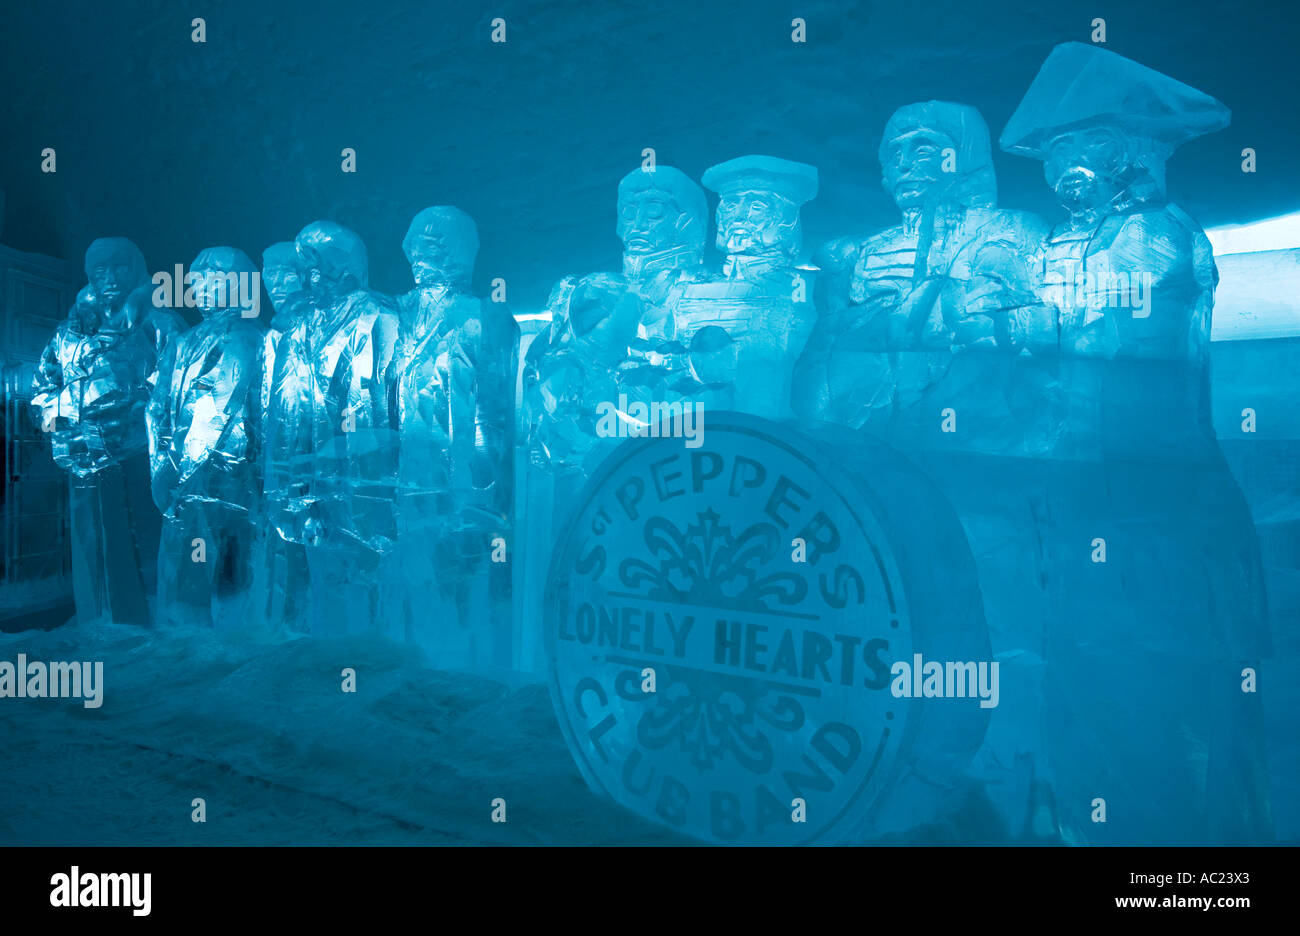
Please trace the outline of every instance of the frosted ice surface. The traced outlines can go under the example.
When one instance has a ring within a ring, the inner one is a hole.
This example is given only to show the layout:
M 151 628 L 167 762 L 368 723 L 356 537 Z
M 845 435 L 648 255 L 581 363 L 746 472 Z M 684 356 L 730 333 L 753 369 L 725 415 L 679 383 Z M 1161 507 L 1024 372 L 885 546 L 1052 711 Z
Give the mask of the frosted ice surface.
M 258 484 L 254 455 L 260 419 L 259 356 L 263 340 L 262 323 L 243 313 L 253 306 L 244 292 L 259 288 L 252 261 L 238 248 L 218 247 L 203 250 L 190 266 L 202 321 L 171 340 L 160 360 L 147 416 L 154 501 L 164 517 L 159 555 L 158 618 L 175 623 L 240 625 L 244 622 L 255 536 Z
M 818 291 L 819 320 L 798 368 L 793 402 L 802 416 L 875 429 L 895 440 L 915 434 L 919 418 L 928 431 L 941 408 L 952 406 L 964 410 L 963 440 L 986 436 L 992 446 L 1018 446 L 1018 432 L 1002 399 L 1004 375 L 982 355 L 1004 346 L 1009 311 L 1031 298 L 1034 282 L 1026 259 L 1046 229 L 1034 215 L 998 209 L 988 130 L 979 112 L 966 105 L 931 100 L 899 108 L 886 124 L 878 151 L 884 186 L 901 211 L 901 224 L 866 238 L 847 238 L 824 245 L 816 257 L 823 271 Z
M 149 470 L 144 416 L 158 355 L 178 326 L 178 318 L 168 310 L 153 310 L 146 265 L 139 248 L 126 238 L 100 238 L 89 246 L 84 266 L 90 284 L 81 291 L 68 319 L 59 326 L 44 350 L 33 383 L 34 420 L 50 435 L 55 463 L 70 474 L 70 521 L 73 581 L 79 617 L 86 620 L 107 617 L 126 623 L 150 623 L 146 594 L 154 585 L 159 516 L 149 501 Z
M 702 283 L 685 284 L 674 308 L 677 341 L 687 349 L 693 397 L 710 409 L 734 409 L 779 420 L 789 417 L 793 367 L 814 326 L 813 277 L 797 268 L 803 244 L 800 208 L 817 194 L 818 179 L 816 167 L 770 156 L 754 155 L 739 157 L 709 168 L 702 177 L 705 187 L 718 194 L 715 244 L 724 257 L 721 271 Z
M 708 228 L 707 204 L 702 188 L 678 169 L 660 164 L 653 169 L 637 168 L 618 183 L 616 232 L 623 244 L 622 272 L 565 277 L 552 291 L 547 304 L 551 326 L 530 345 L 525 363 L 523 418 L 530 461 L 562 471 L 579 469 L 597 442 L 597 407 L 603 403 L 618 405 L 621 393 L 633 399 L 673 398 L 679 384 L 693 385 L 686 348 L 678 334 L 674 307 L 686 285 L 703 279 L 702 257 Z
M 1126 833 L 1129 841 L 1253 840 L 1269 825 L 1258 798 L 1263 757 L 1255 741 L 1260 711 L 1237 686 L 1239 661 L 1255 659 L 1269 646 L 1258 543 L 1245 502 L 1214 440 L 1209 411 L 1208 344 L 1217 271 L 1201 226 L 1165 197 L 1165 161 L 1181 142 L 1228 125 L 1229 111 L 1208 95 L 1104 49 L 1071 42 L 1053 50 L 1000 137 L 1003 148 L 1039 159 L 1065 214 L 1033 256 L 1039 298 L 1016 312 L 1011 344 L 1047 364 L 1023 390 L 1057 402 L 1061 416 L 1051 452 L 1066 459 L 1051 479 L 1052 547 L 1067 557 L 1069 541 L 1092 544 L 1090 563 L 1061 561 L 1047 647 L 1047 748 L 1067 840 L 1093 842 L 1113 840 L 1089 816 L 1089 791 L 1104 782 L 1119 790 L 1162 789 Z M 1145 712 L 1141 724 L 1103 704 L 1122 685 L 1132 709 Z
M 395 561 L 384 568 L 389 580 L 386 598 L 392 605 L 390 626 L 407 639 L 426 647 L 435 661 L 444 666 L 507 666 L 511 664 L 510 566 L 490 557 L 508 558 L 512 549 L 515 398 L 519 329 L 505 302 L 483 301 L 470 290 L 479 243 L 476 225 L 464 211 L 446 205 L 422 210 L 411 223 L 402 245 L 416 286 L 400 298 L 400 331 L 390 375 L 395 403 L 394 424 L 400 439 L 397 515 L 399 528 Z
M 368 290 L 367 249 L 357 234 L 330 221 L 320 221 L 307 225 L 295 240 L 300 273 L 306 285 L 296 312 L 287 317 L 263 376 L 269 383 L 262 445 L 266 502 L 279 536 L 302 545 L 310 583 L 311 613 L 296 623 L 320 634 L 378 630 L 377 568 L 395 536 L 394 489 L 397 449 L 385 379 L 397 337 L 396 305 L 390 298 Z

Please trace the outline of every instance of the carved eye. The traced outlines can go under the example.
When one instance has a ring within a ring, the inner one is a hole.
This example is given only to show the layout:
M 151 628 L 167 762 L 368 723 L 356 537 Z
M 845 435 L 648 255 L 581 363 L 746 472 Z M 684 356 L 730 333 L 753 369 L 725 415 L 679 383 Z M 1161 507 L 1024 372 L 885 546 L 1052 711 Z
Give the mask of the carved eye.
M 1073 149 L 1073 137 L 1068 135 L 1058 138 L 1050 143 L 1048 150 L 1049 158 L 1056 159 L 1066 158 Z

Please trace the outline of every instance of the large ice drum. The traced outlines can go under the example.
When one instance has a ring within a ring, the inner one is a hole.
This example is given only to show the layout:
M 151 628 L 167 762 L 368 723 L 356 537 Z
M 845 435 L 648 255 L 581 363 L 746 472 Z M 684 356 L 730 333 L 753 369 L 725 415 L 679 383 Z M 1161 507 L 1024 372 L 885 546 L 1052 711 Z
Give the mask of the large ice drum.
M 962 773 L 980 744 L 989 716 L 978 697 L 976 671 L 991 658 L 975 567 L 958 519 L 939 492 L 901 456 L 880 444 L 828 442 L 753 415 L 709 412 L 702 444 L 691 449 L 680 437 L 641 438 L 618 443 L 594 472 L 555 548 L 545 606 L 551 692 L 566 737 L 588 785 L 640 814 L 690 835 L 714 842 L 786 844 L 865 841 L 916 828 L 940 815 L 963 793 Z M 934 661 L 965 685 L 961 698 L 915 698 L 910 670 Z M 909 667 L 907 680 L 891 672 L 900 661 Z

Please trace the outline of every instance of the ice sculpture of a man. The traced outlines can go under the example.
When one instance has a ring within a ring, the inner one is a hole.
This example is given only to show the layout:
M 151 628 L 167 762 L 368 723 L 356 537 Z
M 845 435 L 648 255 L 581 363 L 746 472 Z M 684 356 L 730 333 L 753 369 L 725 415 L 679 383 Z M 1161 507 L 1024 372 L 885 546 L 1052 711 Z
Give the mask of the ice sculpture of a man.
M 1230 113 L 1216 99 L 1098 46 L 1068 43 L 1054 48 L 1000 137 L 1003 149 L 1039 158 L 1067 216 L 1049 235 L 1036 259 L 1042 303 L 1017 314 L 1013 339 L 1031 355 L 1055 361 L 1065 417 L 1049 525 L 1042 532 L 1058 599 L 1046 640 L 1047 734 L 1062 831 L 1069 842 L 1153 844 L 1265 840 L 1270 836 L 1258 703 L 1240 690 L 1241 670 L 1268 650 L 1267 618 L 1258 543 L 1245 502 L 1214 440 L 1209 418 L 1206 366 L 1216 272 L 1210 246 L 1200 226 L 1165 197 L 1164 162 L 1179 144 L 1227 125 Z M 1141 804 L 1121 822 L 1096 823 L 1097 798 Z M 1079 541 L 1092 543 L 1091 562 L 1076 560 Z
M 403 635 L 426 645 L 445 663 L 491 662 L 509 666 L 510 584 L 508 564 L 490 562 L 494 541 L 508 554 L 513 515 L 515 394 L 519 329 L 506 304 L 478 299 L 470 290 L 479 243 L 476 224 L 465 212 L 450 206 L 433 206 L 416 214 L 402 243 L 416 286 L 399 300 L 401 327 L 392 373 L 400 454 L 398 517 L 401 531 L 400 550 Z M 450 606 L 451 614 L 438 613 L 439 600 Z
M 700 266 L 707 232 L 707 204 L 702 189 L 681 171 L 669 166 L 635 168 L 621 179 L 618 187 L 616 232 L 623 245 L 623 272 L 629 283 L 643 285 L 665 272 L 692 271 Z
M 864 240 L 845 238 L 830 242 L 817 253 L 819 322 L 799 367 L 795 405 L 802 415 L 855 425 L 888 422 L 900 408 L 911 406 L 947 375 L 953 351 L 996 347 L 1005 330 L 1006 308 L 1018 306 L 1033 285 L 1023 258 L 1034 248 L 1045 228 L 1033 215 L 996 209 L 996 187 L 988 129 L 978 111 L 967 105 L 933 100 L 899 107 L 886 124 L 879 149 L 883 185 L 901 211 L 902 223 Z M 984 378 L 979 394 L 987 398 L 1000 392 L 995 383 Z M 950 392 L 942 405 L 959 403 Z
M 308 560 L 313 606 L 310 628 L 325 632 L 372 630 L 376 625 L 377 590 L 375 571 L 394 534 L 393 494 L 396 466 L 396 435 L 392 432 L 386 382 L 398 329 L 393 301 L 368 289 L 368 259 L 359 235 L 333 222 L 319 221 L 306 226 L 294 241 L 305 289 L 300 314 L 289 315 L 274 347 L 274 357 L 261 368 L 268 385 L 263 447 L 266 502 L 279 536 L 304 545 Z
M 708 224 L 707 205 L 703 189 L 681 171 L 668 165 L 631 170 L 618 184 L 616 232 L 623 244 L 623 272 L 564 277 L 553 289 L 547 305 L 552 317 L 550 327 L 530 344 L 524 371 L 524 409 L 531 462 L 555 467 L 580 464 L 595 438 L 597 404 L 626 397 L 644 400 L 673 397 L 672 381 L 688 375 L 684 348 L 677 344 L 671 310 L 685 285 L 703 279 L 702 259 Z
M 107 448 L 99 444 L 103 437 L 94 433 L 83 435 L 81 417 L 86 408 L 82 398 L 91 367 L 97 362 L 95 352 L 99 347 L 109 347 L 111 335 L 97 338 L 103 318 L 99 301 L 90 284 L 80 290 L 66 320 L 57 327 L 54 335 L 45 348 L 33 382 L 33 418 L 50 439 L 53 459 L 58 466 L 75 475 L 89 475 L 98 467 L 107 467 L 111 460 Z
M 615 231 L 622 243 L 622 270 L 561 278 L 549 295 L 550 325 L 527 347 L 522 376 L 523 474 L 518 518 L 529 561 L 518 566 L 524 577 L 515 584 L 521 621 L 520 660 L 525 667 L 539 664 L 544 577 L 556 526 L 566 521 L 599 447 L 618 443 L 600 438 L 600 411 L 618 410 L 620 418 L 630 417 L 620 406 L 681 399 L 673 384 L 690 378 L 685 349 L 676 342 L 671 311 L 686 284 L 703 280 L 702 258 L 708 227 L 707 201 L 700 186 L 675 167 L 660 165 L 633 169 L 618 182 Z
M 744 410 L 779 420 L 790 415 L 792 369 L 812 330 L 814 319 L 811 275 L 797 268 L 802 247 L 801 206 L 816 195 L 819 175 L 813 166 L 768 156 L 747 155 L 713 166 L 703 176 L 704 186 L 720 196 L 716 212 L 716 245 L 725 255 L 722 271 L 708 282 L 686 285 L 673 310 L 675 339 L 686 349 L 693 386 L 689 394 L 711 408 Z
M 620 181 L 618 192 L 618 217 L 616 231 L 623 244 L 623 274 L 630 289 L 641 297 L 643 309 L 631 366 L 661 367 L 662 341 L 670 336 L 671 320 L 669 313 L 670 296 L 686 284 L 703 278 L 703 253 L 708 227 L 707 203 L 703 190 L 685 174 L 669 165 L 633 170 Z
M 1200 226 L 1165 197 L 1165 163 L 1175 149 L 1192 138 L 1227 127 L 1230 111 L 1212 97 L 1102 48 L 1069 42 L 1054 48 L 999 140 L 1005 150 L 1043 160 L 1045 176 L 1068 216 L 1051 231 L 1036 266 L 1045 307 L 1020 317 L 1018 338 L 1031 347 L 1046 344 L 1068 355 L 1206 361 L 1216 273 L 1211 248 Z
M 79 294 L 77 304 L 45 349 L 33 383 L 36 422 L 50 434 L 55 462 L 70 474 L 70 515 L 74 596 L 79 620 L 107 617 L 119 622 L 146 624 L 151 621 L 146 596 L 155 581 L 160 520 L 149 496 L 149 465 L 145 415 L 158 354 L 183 323 L 172 311 L 152 308 L 148 273 L 140 248 L 125 238 L 100 238 L 90 245 L 84 262 L 90 285 Z
M 274 312 L 278 315 L 290 311 L 291 303 L 302 295 L 304 287 L 302 274 L 298 265 L 296 249 L 293 242 L 277 242 L 263 250 L 262 279 L 272 303 Z
M 255 620 L 275 630 L 303 632 L 309 629 L 309 607 L 310 587 L 305 548 L 302 542 L 282 536 L 279 531 L 281 516 L 278 510 L 269 507 L 277 502 L 269 497 L 266 508 L 258 510 L 259 536 L 256 552 L 253 590 L 256 598 Z M 278 421 L 277 435 L 285 420 L 291 418 L 291 400 L 272 400 L 272 391 L 276 384 L 278 351 L 281 340 L 308 311 L 303 275 L 294 241 L 273 243 L 262 254 L 262 280 L 272 304 L 273 314 L 263 338 L 259 369 L 259 439 L 267 440 L 268 416 L 274 413 Z M 262 468 L 266 468 L 266 452 L 258 452 Z M 286 386 L 281 373 L 280 388 Z
M 152 398 L 147 413 L 154 499 L 164 518 L 159 560 L 158 619 L 164 622 L 241 627 L 251 578 L 251 552 L 257 528 L 253 514 L 258 486 L 255 455 L 260 409 L 258 359 L 263 337 L 262 324 L 242 313 L 249 304 L 243 290 L 259 288 L 252 261 L 242 251 L 227 246 L 204 249 L 190 265 L 202 322 L 172 339 L 160 359 Z

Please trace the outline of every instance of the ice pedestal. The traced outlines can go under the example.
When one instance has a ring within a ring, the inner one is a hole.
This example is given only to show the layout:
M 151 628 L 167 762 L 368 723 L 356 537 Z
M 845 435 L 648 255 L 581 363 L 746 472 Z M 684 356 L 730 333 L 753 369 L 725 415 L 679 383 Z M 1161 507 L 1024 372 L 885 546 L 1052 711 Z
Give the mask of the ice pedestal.
M 259 532 L 253 549 L 252 606 L 252 623 L 267 633 L 279 633 L 285 635 L 300 635 L 310 632 L 311 608 L 311 587 L 306 548 L 302 543 L 288 540 L 281 536 L 275 524 L 267 521 Z
M 469 290 L 479 243 L 475 222 L 464 212 L 452 206 L 433 206 L 416 214 L 402 243 L 416 286 L 398 300 L 400 331 L 390 376 L 394 400 L 393 424 L 398 434 L 396 513 L 397 532 L 392 556 L 384 562 L 385 598 L 393 607 L 382 615 L 390 632 L 423 648 L 436 667 L 481 670 L 508 669 L 514 662 L 512 607 L 512 568 L 519 551 L 513 524 L 515 489 L 514 425 L 519 329 L 505 302 L 481 300 Z
M 1269 645 L 1259 546 L 1246 504 L 1213 439 L 1204 435 L 1199 370 L 1168 361 L 1060 359 L 1031 368 L 1028 359 L 1011 359 L 1012 371 L 989 356 L 987 380 L 936 383 L 931 406 L 867 428 L 902 449 L 954 507 L 972 547 L 995 658 L 1004 662 L 1003 696 L 972 771 L 998 815 L 994 836 L 1024 841 L 1043 838 L 1032 822 L 1034 785 L 1049 783 L 1060 837 L 1072 842 L 1145 844 L 1269 840 L 1258 705 L 1242 689 L 1242 669 L 1256 666 Z M 1097 798 L 1105 800 L 1111 821 L 1095 822 Z M 1039 410 L 1021 405 L 1037 398 Z M 1000 386 L 1007 400 L 992 399 Z
M 143 452 L 86 477 L 70 476 L 69 500 L 73 588 L 79 621 L 86 622 L 105 618 L 122 623 L 149 625 L 152 621 L 147 597 L 154 593 L 161 520 L 150 499 L 148 457 Z
M 419 647 L 430 664 L 436 668 L 487 671 L 504 671 L 518 665 L 514 655 L 518 637 L 514 628 L 514 564 L 511 553 L 522 548 L 513 531 L 503 523 L 493 529 L 455 527 L 455 517 L 439 495 L 398 497 L 399 533 L 395 553 L 384 561 L 379 573 L 385 602 L 392 605 L 382 616 L 387 623 L 386 632 L 393 638 Z
M 173 516 L 163 520 L 159 557 L 157 620 L 163 624 L 216 627 L 222 629 L 239 630 L 247 627 L 252 577 L 252 552 L 255 540 L 255 529 L 249 511 L 228 503 L 191 500 L 177 506 Z
M 1267 618 L 1258 543 L 1242 496 L 1216 448 L 1176 460 L 1111 457 L 1100 463 L 1067 463 L 1055 485 L 1053 536 L 1053 616 L 1047 644 L 1047 744 L 1064 835 L 1071 841 L 1126 844 L 1268 841 L 1272 833 L 1262 769 L 1259 706 L 1243 689 L 1243 669 L 1257 668 L 1268 647 Z M 1106 824 L 1094 821 L 1094 798 L 1104 798 L 1112 815 Z

